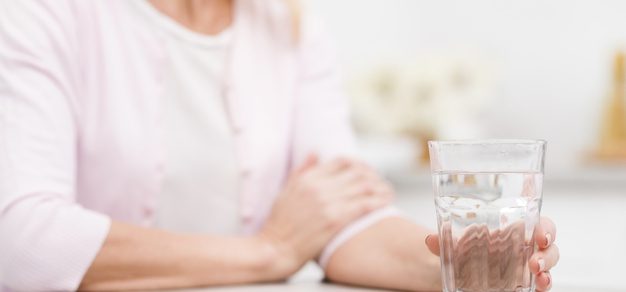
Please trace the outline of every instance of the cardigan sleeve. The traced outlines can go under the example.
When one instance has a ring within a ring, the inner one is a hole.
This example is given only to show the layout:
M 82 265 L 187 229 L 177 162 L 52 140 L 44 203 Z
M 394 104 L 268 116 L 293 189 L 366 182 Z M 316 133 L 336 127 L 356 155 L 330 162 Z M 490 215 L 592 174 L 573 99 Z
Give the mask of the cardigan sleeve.
M 299 63 L 301 75 L 295 111 L 294 138 L 292 149 L 292 163 L 299 166 L 309 153 L 317 153 L 323 161 L 341 156 L 352 157 L 357 157 L 355 139 L 351 126 L 348 101 L 343 93 L 334 49 L 321 24 L 314 19 L 305 18 L 300 43 Z M 393 207 L 385 207 L 370 213 L 349 224 L 327 244 L 317 261 L 321 267 L 325 268 L 332 255 L 341 245 L 360 232 L 383 219 L 394 216 L 399 216 L 399 212 Z
M 108 233 L 110 222 L 108 217 L 86 209 L 77 204 L 75 189 L 77 136 L 76 105 L 78 74 L 74 6 L 71 1 L 0 0 L 0 286 L 19 291 L 65 291 L 77 289 L 84 274 L 100 249 Z

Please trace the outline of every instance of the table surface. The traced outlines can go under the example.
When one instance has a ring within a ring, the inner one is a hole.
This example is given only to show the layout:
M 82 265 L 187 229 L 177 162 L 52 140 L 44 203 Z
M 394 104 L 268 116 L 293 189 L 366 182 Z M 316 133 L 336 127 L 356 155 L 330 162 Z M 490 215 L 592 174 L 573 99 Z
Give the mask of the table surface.
M 383 291 L 385 290 L 380 290 L 360 288 L 329 284 L 316 281 L 312 281 L 308 282 L 285 283 L 281 284 L 266 284 L 258 285 L 236 286 L 229 287 L 207 288 L 201 289 L 183 290 L 190 292 L 274 292 L 291 291 L 306 292 L 313 291 L 336 292 L 362 292 L 366 291 L 370 292 L 375 291 Z
M 183 290 L 190 292 L 278 292 L 287 291 L 310 292 L 316 291 L 329 292 L 361 292 L 388 291 L 386 290 L 381 290 L 350 287 L 325 283 L 317 281 L 299 282 L 279 284 L 252 285 L 246 286 L 237 286 L 199 289 L 187 290 Z M 616 290 L 588 287 L 562 287 L 554 287 L 550 292 L 587 292 L 591 291 L 596 292 L 625 292 L 622 290 Z
M 311 263 L 307 265 L 287 282 L 283 283 L 236 286 L 232 286 L 183 290 L 181 291 L 190 292 L 284 292 L 288 291 L 309 292 L 319 291 L 324 292 L 365 292 L 388 291 L 388 290 L 373 289 L 353 287 L 346 286 L 322 282 L 323 274 L 317 265 Z M 603 288 L 595 286 L 579 286 L 561 283 L 557 281 L 551 292 L 625 292 L 626 290 L 622 289 L 608 288 Z

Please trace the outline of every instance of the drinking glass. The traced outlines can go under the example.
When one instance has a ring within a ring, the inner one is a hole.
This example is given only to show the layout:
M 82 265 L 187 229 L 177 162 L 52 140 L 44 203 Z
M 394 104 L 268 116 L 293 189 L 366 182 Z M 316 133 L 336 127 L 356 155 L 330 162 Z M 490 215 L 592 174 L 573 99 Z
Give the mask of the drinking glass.
M 529 269 L 528 260 L 535 248 L 533 233 L 539 219 L 542 197 L 542 188 L 546 142 L 541 140 L 472 140 L 468 141 L 429 141 L 429 150 L 438 225 L 443 288 L 444 292 L 526 292 L 535 291 L 533 274 Z

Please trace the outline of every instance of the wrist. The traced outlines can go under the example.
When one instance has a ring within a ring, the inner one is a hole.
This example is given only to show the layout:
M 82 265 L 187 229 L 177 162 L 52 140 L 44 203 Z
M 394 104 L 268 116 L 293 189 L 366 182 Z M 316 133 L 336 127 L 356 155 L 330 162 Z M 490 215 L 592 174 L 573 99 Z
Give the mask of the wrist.
M 263 276 L 265 280 L 270 281 L 282 280 L 286 279 L 295 273 L 303 265 L 303 261 L 300 261 L 293 249 L 286 244 L 263 232 L 261 232 L 251 238 L 254 243 L 256 252 L 258 255 L 258 265 L 259 273 Z

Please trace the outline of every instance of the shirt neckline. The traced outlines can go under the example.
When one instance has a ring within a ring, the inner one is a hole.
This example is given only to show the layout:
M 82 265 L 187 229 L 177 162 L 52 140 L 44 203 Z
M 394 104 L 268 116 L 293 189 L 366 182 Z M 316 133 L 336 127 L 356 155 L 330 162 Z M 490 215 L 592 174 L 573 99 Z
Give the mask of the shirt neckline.
M 232 37 L 233 25 L 232 23 L 231 25 L 221 32 L 215 35 L 208 35 L 199 33 L 192 30 L 175 21 L 175 20 L 164 14 L 146 0 L 132 0 L 131 3 L 135 3 L 137 8 L 141 11 L 148 20 L 154 23 L 162 29 L 168 34 L 178 39 L 198 45 L 208 47 L 220 47 L 230 42 Z

